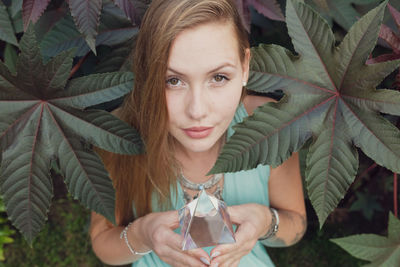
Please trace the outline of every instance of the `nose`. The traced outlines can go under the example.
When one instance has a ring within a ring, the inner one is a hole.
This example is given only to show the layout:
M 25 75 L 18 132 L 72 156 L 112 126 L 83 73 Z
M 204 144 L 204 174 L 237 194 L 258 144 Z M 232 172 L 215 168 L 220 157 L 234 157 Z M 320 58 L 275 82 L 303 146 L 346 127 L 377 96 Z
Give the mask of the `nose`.
M 207 116 L 208 112 L 208 106 L 209 100 L 206 93 L 204 89 L 199 86 L 191 89 L 189 95 L 188 93 L 188 98 L 189 98 L 187 102 L 186 109 L 188 114 L 191 119 L 199 121 L 203 119 Z

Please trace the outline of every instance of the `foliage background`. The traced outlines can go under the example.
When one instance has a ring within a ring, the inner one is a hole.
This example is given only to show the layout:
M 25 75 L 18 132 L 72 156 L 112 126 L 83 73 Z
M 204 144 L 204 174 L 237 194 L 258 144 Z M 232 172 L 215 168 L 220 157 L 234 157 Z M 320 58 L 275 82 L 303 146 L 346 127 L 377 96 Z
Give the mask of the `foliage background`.
M 366 262 L 354 259 L 334 244 L 329 242 L 328 239 L 352 234 L 367 233 L 385 234 L 387 223 L 387 214 L 389 210 L 393 210 L 393 183 L 392 174 L 384 168 L 374 167 L 368 172 L 364 172 L 375 164 L 361 153 L 360 160 L 359 174 L 339 206 L 329 217 L 323 228 L 319 230 L 318 221 L 308 199 L 307 204 L 309 228 L 304 239 L 292 248 L 284 249 L 270 249 L 271 255 L 278 266 L 360 266 Z M 24 242 L 19 233 L 11 234 L 15 239 L 14 243 L 5 246 L 5 260 L 2 265 L 11 266 L 102 266 L 91 252 L 87 234 L 88 220 L 88 211 L 81 207 L 67 192 L 62 182 L 55 183 L 55 203 L 50 210 L 48 222 L 31 248 Z M 269 19 L 258 13 L 252 6 L 250 10 L 252 19 L 251 30 L 251 41 L 253 46 L 259 43 L 273 43 L 281 45 L 293 51 L 286 27 L 283 22 Z M 341 18 L 354 18 L 356 9 L 362 14 L 376 5 L 376 1 L 359 1 L 326 1 L 328 7 L 338 7 L 334 9 L 323 9 L 324 5 L 320 1 L 308 2 L 324 12 L 331 23 L 337 40 L 341 40 L 348 29 Z M 126 44 L 111 48 L 107 45 L 101 45 L 96 48 L 97 56 L 86 48 L 80 52 L 84 59 L 75 75 L 80 76 L 100 70 L 115 71 L 112 61 L 105 60 L 108 64 L 97 63 L 103 59 L 111 56 L 119 47 L 124 55 L 128 50 Z M 384 80 L 380 88 L 394 88 L 395 73 Z M 374 54 L 378 55 L 390 52 L 389 47 L 380 40 L 380 45 L 375 49 Z M 348 9 L 340 9 L 346 11 L 351 9 L 354 13 L 338 14 L 339 6 L 345 2 Z M 7 47 L 6 42 L 0 42 L 0 50 L 3 54 Z M 390 1 L 390 3 L 399 9 L 399 1 Z M 102 108 L 112 108 L 116 103 L 109 103 Z M 384 19 L 389 25 L 393 25 L 393 21 L 388 18 Z M 48 49 L 52 52 L 47 56 L 56 54 L 58 50 Z M 280 1 L 281 7 L 285 6 L 285 1 Z M 51 48 L 52 41 L 45 43 Z M 126 69 L 126 65 L 122 65 L 122 69 Z M 6 217 L 3 211 L 2 216 Z

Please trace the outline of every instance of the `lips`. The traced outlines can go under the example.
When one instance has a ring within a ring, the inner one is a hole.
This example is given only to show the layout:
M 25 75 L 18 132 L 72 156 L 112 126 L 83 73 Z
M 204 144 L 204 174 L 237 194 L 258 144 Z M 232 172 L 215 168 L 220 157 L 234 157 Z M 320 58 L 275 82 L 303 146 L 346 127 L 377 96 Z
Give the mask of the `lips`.
M 197 139 L 204 138 L 210 135 L 213 129 L 213 127 L 190 127 L 192 128 L 187 128 L 183 129 L 186 135 L 192 138 Z

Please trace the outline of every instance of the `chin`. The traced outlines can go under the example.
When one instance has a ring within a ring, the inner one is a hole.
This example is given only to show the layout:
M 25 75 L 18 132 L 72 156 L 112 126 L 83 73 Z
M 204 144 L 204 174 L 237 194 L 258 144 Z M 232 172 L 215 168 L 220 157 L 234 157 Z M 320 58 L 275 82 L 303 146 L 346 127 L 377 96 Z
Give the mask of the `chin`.
M 184 138 L 187 139 L 182 142 L 179 142 L 179 139 L 178 141 L 187 151 L 196 152 L 194 153 L 206 152 L 212 149 L 218 143 L 218 139 L 216 140 L 214 140 L 215 138 L 210 139 L 212 138 L 196 139 L 188 139 Z
M 207 144 L 201 145 L 202 144 L 196 145 L 190 144 L 187 146 L 185 146 L 185 150 L 186 148 L 189 152 L 190 151 L 197 153 L 206 152 L 210 150 L 212 147 L 213 149 L 213 144 L 205 145 Z

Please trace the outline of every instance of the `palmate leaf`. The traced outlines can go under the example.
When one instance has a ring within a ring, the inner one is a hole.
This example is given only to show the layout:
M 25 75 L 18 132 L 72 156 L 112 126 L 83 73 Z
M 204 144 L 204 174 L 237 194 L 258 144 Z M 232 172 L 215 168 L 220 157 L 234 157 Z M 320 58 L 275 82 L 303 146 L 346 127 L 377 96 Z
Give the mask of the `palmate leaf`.
M 350 211 L 357 211 L 361 212 L 364 217 L 370 222 L 375 212 L 379 212 L 383 211 L 381 204 L 378 201 L 378 197 L 374 196 L 366 192 L 362 193 L 363 192 L 355 192 L 357 199 L 357 200 L 353 202 L 349 210 Z
M 2 167 L 0 171 L 1 194 L 2 194 L 7 207 L 7 213 L 9 218 L 18 229 L 24 233 L 26 239 L 31 243 L 33 239 L 41 229 L 45 222 L 53 193 L 51 180 L 48 178 L 49 174 L 48 162 L 49 155 L 40 132 L 40 122 L 43 110 L 44 109 L 40 108 L 35 110 L 31 113 L 29 118 L 24 119 L 25 126 L 20 133 L 14 133 L 20 136 L 19 141 L 13 146 L 4 151 Z
M 287 95 L 277 103 L 268 103 L 256 109 L 254 114 L 235 127 L 235 133 L 224 147 L 219 158 L 210 173 L 232 172 L 254 168 L 259 164 L 279 165 L 294 152 L 299 150 L 312 135 L 313 141 L 309 148 L 306 165 L 306 178 L 309 196 L 322 225 L 326 218 L 343 197 L 356 174 L 358 167 L 358 156 L 355 146 L 361 148 L 365 153 L 379 164 L 395 172 L 400 172 L 400 131 L 381 116 L 381 112 L 400 116 L 400 92 L 386 89 L 374 89 L 382 80 L 400 65 L 400 60 L 367 65 L 365 63 L 377 40 L 386 2 L 371 11 L 354 24 L 340 45 L 336 47 L 332 31 L 324 20 L 304 3 L 294 0 L 287 2 L 286 13 L 287 26 L 298 56 L 294 56 L 290 51 L 275 45 L 262 45 L 252 49 L 251 73 L 249 78 L 248 89 L 260 92 L 270 92 L 280 89 Z
M 400 31 L 400 11 L 396 10 L 392 5 L 388 4 L 388 9 L 396 25 L 398 30 Z
M 136 23 L 136 11 L 132 1 L 130 0 L 113 0 L 114 3 L 123 11 L 127 18 L 129 18 L 131 22 Z
M 240 13 L 241 13 L 243 17 L 243 22 L 249 32 L 250 30 L 251 19 L 250 12 L 250 6 L 254 7 L 257 12 L 272 20 L 284 21 L 284 17 L 281 9 L 279 3 L 275 0 L 236 0 L 236 4 Z
M 17 52 L 15 47 L 10 44 L 6 44 L 5 46 L 4 53 L 4 63 L 12 73 L 16 73 L 16 66 Z
M 147 7 L 150 2 L 149 0 L 113 0 L 114 3 L 123 11 L 125 15 L 132 23 L 136 25 L 140 25 L 144 12 L 147 8 Z
M 400 220 L 395 217 L 391 212 L 389 216 L 388 237 L 381 236 L 373 234 L 367 234 L 355 235 L 342 238 L 331 239 L 331 241 L 335 243 L 355 257 L 364 260 L 371 261 L 371 263 L 364 266 L 373 266 L 386 267 L 397 266 L 400 261 Z
M 354 6 L 357 5 L 361 5 L 376 4 L 380 2 L 379 0 L 327 0 L 323 3 L 328 6 L 322 7 L 317 4 L 317 9 L 324 15 L 328 18 L 331 25 L 333 20 L 342 27 L 346 30 L 349 30 L 350 28 L 357 20 L 361 15 Z M 317 0 L 306 0 L 306 4 L 311 4 Z
M 367 63 L 370 64 L 378 63 L 393 60 L 400 59 L 400 35 L 396 34 L 391 28 L 383 24 L 382 25 L 379 33 L 379 37 L 385 41 L 390 47 L 394 52 L 389 54 L 384 54 L 377 57 L 368 59 Z M 400 31 L 400 12 L 393 7 L 388 3 L 388 9 L 398 28 Z M 400 89 L 400 72 L 396 77 L 395 86 Z
M 13 27 L 12 22 L 8 13 L 7 10 L 6 6 L 0 1 L 0 40 L 2 40 L 18 46 L 18 43 L 16 38 L 15 35 Z
M 395 54 L 400 54 L 400 37 L 397 36 L 391 29 L 391 28 L 383 24 L 381 25 L 380 38 L 382 38 L 390 46 Z
M 22 15 L 24 27 L 24 30 L 26 30 L 30 22 L 35 23 L 36 23 L 39 18 L 43 13 L 48 5 L 50 1 L 51 0 L 24 0 L 23 2 L 22 11 Z
M 373 59 L 369 59 L 368 62 L 370 64 L 396 59 L 396 56 L 400 56 L 400 36 L 399 36 L 389 27 L 383 24 L 382 23 L 381 28 L 379 33 L 379 37 L 385 41 L 390 47 L 393 51 L 392 57 L 388 57 L 388 55 L 384 55 L 380 57 Z M 393 7 L 389 4 L 388 5 L 388 9 L 399 30 L 400 30 L 400 12 L 398 11 Z
M 69 5 L 71 12 L 71 14 L 79 31 L 84 35 L 85 39 L 91 50 L 95 53 L 96 51 L 96 44 L 97 28 L 99 24 L 102 4 L 102 0 L 69 0 Z
M 72 48 L 76 48 L 76 56 L 84 56 L 90 49 L 82 35 L 76 28 L 72 18 L 69 16 L 66 17 L 57 22 L 53 28 L 44 37 L 40 45 L 43 55 L 53 57 L 61 52 Z M 127 19 L 118 17 L 119 13 L 123 13 L 118 8 L 111 3 L 103 6 L 103 11 L 96 41 L 96 46 L 101 45 L 108 45 L 110 46 L 122 43 L 130 39 L 137 34 L 138 30 L 137 26 L 131 24 Z
M 23 233 L 30 243 L 44 224 L 52 195 L 52 187 L 50 173 L 51 164 L 56 162 L 64 177 L 70 193 L 87 207 L 103 215 L 114 223 L 114 192 L 111 181 L 98 156 L 89 148 L 88 143 L 116 153 L 127 154 L 142 153 L 142 142 L 137 132 L 128 125 L 105 111 L 84 110 L 84 108 L 121 97 L 132 89 L 133 74 L 129 72 L 123 73 L 107 73 L 91 75 L 68 82 L 74 51 L 66 51 L 44 64 L 37 45 L 33 27 L 30 25 L 20 41 L 21 52 L 18 58 L 16 77 L 11 73 L 4 64 L 0 61 L 0 151 L 2 151 L 2 160 L 0 174 L 0 188 L 12 223 Z
M 14 0 L 9 2 L 11 2 L 11 4 L 8 9 L 11 16 L 11 18 L 13 22 L 14 29 L 16 33 L 20 33 L 24 32 L 23 20 L 22 15 L 22 10 L 23 0 Z
M 131 70 L 132 66 L 134 49 L 133 48 L 135 42 L 133 38 L 119 45 L 115 46 L 104 54 L 98 55 L 99 61 L 95 68 L 95 72 L 102 73 L 102 72 L 123 71 L 127 71 Z
M 139 25 L 150 0 L 112 0 L 119 8 L 109 2 L 100 0 L 67 0 L 72 18 L 74 22 L 72 26 L 67 18 L 57 25 L 56 30 L 52 32 L 50 40 L 43 42 L 49 46 L 54 47 L 54 41 L 56 46 L 60 46 L 60 39 L 63 44 L 62 48 L 45 55 L 54 56 L 59 52 L 75 46 L 78 47 L 78 56 L 87 53 L 86 46 L 96 54 L 96 45 L 105 44 L 111 45 L 122 42 L 132 37 L 128 32 L 123 30 L 123 28 L 133 28 L 132 22 L 127 26 L 121 23 L 115 27 L 120 21 L 113 18 L 110 20 L 115 20 L 114 27 L 101 28 L 100 21 L 104 14 L 101 17 L 102 10 L 107 13 L 111 5 L 120 10 L 126 20 L 133 22 L 135 25 Z M 39 19 L 51 0 L 22 0 L 17 0 L 12 3 L 12 8 L 13 17 L 17 16 L 18 8 L 22 9 L 22 18 L 25 31 L 30 22 L 36 23 Z M 3 28 L 7 30 L 8 26 L 4 27 L 8 21 L 0 21 L 0 25 L 3 23 Z M 49 26 L 43 24 L 38 30 Z M 13 44 L 18 45 L 14 36 Z M 9 17 L 2 14 L 3 19 Z M 1 27 L 0 28 L 0 39 L 2 34 Z M 85 49 L 85 53 L 80 51 Z

